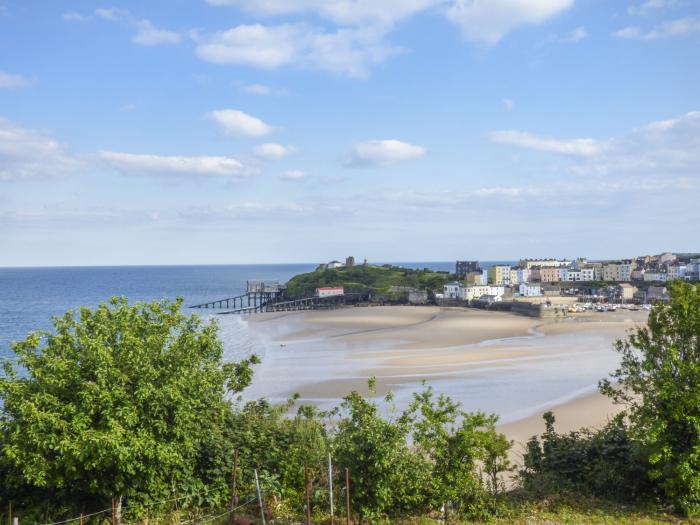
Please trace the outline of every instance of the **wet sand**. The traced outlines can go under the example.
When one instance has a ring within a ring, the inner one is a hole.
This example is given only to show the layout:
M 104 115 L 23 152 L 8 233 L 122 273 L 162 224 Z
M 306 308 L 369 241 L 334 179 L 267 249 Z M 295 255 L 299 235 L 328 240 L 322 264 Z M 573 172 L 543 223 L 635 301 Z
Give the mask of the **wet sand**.
M 602 426 L 619 409 L 595 392 L 597 383 L 617 366 L 618 358 L 612 347 L 615 340 L 625 336 L 628 330 L 646 322 L 646 312 L 625 311 L 581 314 L 571 319 L 546 320 L 474 309 L 400 306 L 396 307 L 348 308 L 330 311 L 261 314 L 250 319 L 248 325 L 267 347 L 263 363 L 257 371 L 250 396 L 282 400 L 298 392 L 303 402 L 326 407 L 336 406 L 342 397 L 354 389 L 367 394 L 367 378 L 376 377 L 379 397 L 391 389 L 399 409 L 410 402 L 412 392 L 421 388 L 423 380 L 439 393 L 444 393 L 461 402 L 466 410 L 482 410 L 499 414 L 502 422 L 499 428 L 518 445 L 545 429 L 540 415 L 547 410 L 554 410 L 559 431 Z

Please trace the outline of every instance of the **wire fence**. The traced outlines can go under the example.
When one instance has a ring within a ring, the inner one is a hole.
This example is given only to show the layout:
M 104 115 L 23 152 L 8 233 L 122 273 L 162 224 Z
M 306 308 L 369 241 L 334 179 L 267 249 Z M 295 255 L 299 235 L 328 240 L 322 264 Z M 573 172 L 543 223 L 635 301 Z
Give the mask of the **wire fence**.
M 49 522 L 39 522 L 23 521 L 21 525 L 29 524 L 34 525 L 82 525 L 86 520 L 95 523 L 95 517 L 102 516 L 96 523 L 103 523 L 109 520 L 113 525 L 122 524 L 122 512 L 134 509 L 137 513 L 133 516 L 138 516 L 140 511 L 161 505 L 165 505 L 193 499 L 222 489 L 221 485 L 207 488 L 197 492 L 141 504 L 118 504 L 113 497 L 111 507 L 85 514 L 81 514 L 70 518 Z M 249 497 L 241 504 L 238 496 L 237 487 L 238 465 L 237 460 L 239 451 L 236 451 L 233 476 L 231 485 L 230 506 L 226 509 L 209 507 L 211 513 L 203 515 L 195 515 L 203 509 L 194 507 L 189 513 L 189 519 L 179 520 L 175 525 L 195 525 L 211 523 L 219 519 L 232 515 L 257 501 L 255 513 L 259 513 L 260 521 L 265 525 L 266 521 L 266 515 L 271 512 L 269 505 L 265 505 L 259 477 L 257 469 L 253 470 L 255 482 L 255 494 Z M 350 499 L 349 494 L 350 486 L 349 471 L 346 467 L 344 480 L 340 471 L 336 470 L 336 476 L 340 474 L 341 482 L 336 488 L 341 497 L 340 504 L 345 503 L 347 523 L 350 524 Z M 332 524 L 334 517 L 334 484 L 333 480 L 334 472 L 331 455 L 329 453 L 327 468 L 327 476 L 330 517 Z M 304 469 L 304 483 L 306 523 L 311 524 L 311 487 L 312 483 L 307 465 Z M 17 515 L 12 519 L 12 510 L 10 510 L 9 525 L 20 525 Z M 346 502 L 341 502 L 344 494 Z M 179 514 L 182 510 L 175 507 Z M 253 513 L 253 508 L 248 510 Z M 345 481 L 344 488 L 342 482 Z
M 220 490 L 219 486 L 198 492 L 174 498 L 170 498 L 144 504 L 136 505 L 122 505 L 122 510 L 136 507 L 139 508 L 148 508 L 163 504 L 172 503 L 189 499 L 210 493 L 216 490 Z M 34 525 L 64 525 L 69 523 L 80 522 L 89 518 L 104 514 L 116 512 L 113 506 L 105 509 L 86 514 L 82 514 L 78 516 L 58 521 L 46 523 L 38 523 Z M 216 516 L 211 515 L 200 518 L 193 518 L 186 521 L 180 522 L 180 525 L 191 523 L 206 523 L 224 515 L 232 513 L 246 506 L 255 501 L 256 495 L 245 502 Z

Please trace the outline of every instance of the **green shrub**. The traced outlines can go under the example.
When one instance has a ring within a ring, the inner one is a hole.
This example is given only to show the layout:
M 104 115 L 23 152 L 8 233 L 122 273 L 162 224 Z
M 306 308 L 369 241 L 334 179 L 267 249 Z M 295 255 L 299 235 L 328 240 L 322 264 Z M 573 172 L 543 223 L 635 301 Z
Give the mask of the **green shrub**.
M 563 434 L 554 431 L 555 417 L 550 411 L 543 415 L 547 430 L 539 437 L 533 437 L 528 443 L 520 476 L 526 489 L 540 495 L 571 492 L 612 500 L 628 502 L 652 495 L 653 487 L 646 474 L 649 466 L 644 451 L 630 437 L 629 432 L 621 417 L 614 418 L 601 430 L 584 429 Z

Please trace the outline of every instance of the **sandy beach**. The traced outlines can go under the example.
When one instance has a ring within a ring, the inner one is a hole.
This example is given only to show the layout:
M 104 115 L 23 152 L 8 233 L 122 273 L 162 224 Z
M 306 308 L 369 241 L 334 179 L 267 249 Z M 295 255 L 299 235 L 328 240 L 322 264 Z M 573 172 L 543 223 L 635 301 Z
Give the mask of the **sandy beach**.
M 556 429 L 566 431 L 586 426 L 600 427 L 619 409 L 595 390 L 598 380 L 607 376 L 617 366 L 618 356 L 613 350 L 613 341 L 626 335 L 627 331 L 646 322 L 647 313 L 620 310 L 616 312 L 578 314 L 572 318 L 556 320 L 530 318 L 507 313 L 458 308 L 396 306 L 392 307 L 351 308 L 328 311 L 261 314 L 248 319 L 248 326 L 266 349 L 262 365 L 258 368 L 249 396 L 253 398 L 263 396 L 280 401 L 298 392 L 303 402 L 326 407 L 336 406 L 345 395 L 354 389 L 367 394 L 367 378 L 376 377 L 379 397 L 392 390 L 398 408 L 405 406 L 424 381 L 438 392 L 461 402 L 465 410 L 479 410 L 500 414 L 500 429 L 518 445 L 545 428 L 540 414 L 551 409 L 557 417 Z

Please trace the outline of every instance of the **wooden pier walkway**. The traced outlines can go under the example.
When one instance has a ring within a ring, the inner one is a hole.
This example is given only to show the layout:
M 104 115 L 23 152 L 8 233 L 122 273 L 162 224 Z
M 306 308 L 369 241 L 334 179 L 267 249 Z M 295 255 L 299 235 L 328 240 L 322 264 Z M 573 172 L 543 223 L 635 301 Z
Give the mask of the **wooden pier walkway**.
M 265 304 L 279 300 L 282 296 L 285 288 L 275 281 L 247 281 L 246 293 L 233 297 L 225 298 L 189 306 L 189 308 L 224 309 L 238 311 L 251 310 L 256 311 Z
M 256 307 L 219 312 L 219 314 L 243 314 L 267 312 L 299 311 L 306 310 L 332 309 L 351 304 L 358 304 L 363 296 L 367 298 L 366 294 L 346 294 L 342 295 L 325 297 L 308 297 L 284 301 L 264 303 Z
M 281 296 L 277 294 L 265 293 L 248 293 L 243 295 L 190 306 L 190 308 L 208 308 L 224 310 L 215 313 L 219 315 L 232 314 L 251 314 L 255 313 L 310 310 L 332 309 L 348 305 L 359 305 L 368 304 L 370 300 L 370 294 L 352 293 L 326 297 L 318 297 L 314 296 L 287 300 L 278 300 Z

